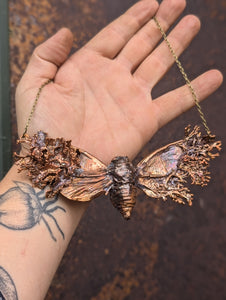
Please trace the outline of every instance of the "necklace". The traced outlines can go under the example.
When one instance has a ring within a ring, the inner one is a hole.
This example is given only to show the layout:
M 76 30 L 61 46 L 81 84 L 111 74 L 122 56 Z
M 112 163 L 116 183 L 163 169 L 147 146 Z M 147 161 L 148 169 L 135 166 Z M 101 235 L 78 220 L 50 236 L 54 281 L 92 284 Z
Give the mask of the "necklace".
M 42 131 L 38 131 L 34 136 L 30 137 L 27 132 L 29 126 L 42 90 L 42 89 L 53 80 L 46 81 L 39 89 L 26 124 L 24 132 L 18 143 L 26 145 L 28 153 L 26 156 L 15 154 L 16 162 L 19 167 L 18 172 L 25 171 L 31 180 L 33 185 L 41 189 L 47 188 L 46 197 L 52 197 L 60 193 L 68 199 L 76 201 L 89 201 L 97 197 L 102 194 L 110 194 L 110 199 L 114 207 L 117 208 L 125 219 L 129 219 L 136 200 L 135 194 L 138 187 L 151 197 L 165 200 L 169 197 L 174 201 L 184 204 L 192 205 L 193 195 L 185 185 L 189 176 L 192 184 L 206 186 L 210 179 L 210 174 L 208 170 L 209 160 L 218 156 L 221 149 L 221 141 L 215 141 L 215 136 L 211 134 L 194 89 L 190 81 L 158 20 L 154 16 L 153 19 L 174 58 L 177 65 L 191 93 L 207 135 L 202 135 L 199 126 L 195 126 L 192 130 L 190 125 L 185 128 L 185 138 L 169 144 L 153 152 L 145 158 L 135 167 L 126 156 L 119 156 L 112 159 L 111 163 L 107 166 L 90 154 L 71 145 L 71 141 L 60 138 L 53 139 Z

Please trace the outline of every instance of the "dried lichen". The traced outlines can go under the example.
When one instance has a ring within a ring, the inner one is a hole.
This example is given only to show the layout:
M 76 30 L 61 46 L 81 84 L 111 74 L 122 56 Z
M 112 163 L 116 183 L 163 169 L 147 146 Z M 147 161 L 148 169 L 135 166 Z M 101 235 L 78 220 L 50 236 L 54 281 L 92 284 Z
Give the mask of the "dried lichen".
M 27 148 L 28 154 L 24 156 L 15 154 L 16 161 L 19 166 L 19 173 L 25 169 L 34 186 L 42 189 L 49 185 L 50 189 L 45 196 L 52 197 L 62 190 L 62 188 L 69 186 L 77 169 L 79 168 L 79 160 L 76 149 L 71 146 L 71 141 L 66 141 L 62 138 L 55 138 L 57 139 L 48 138 L 46 133 L 40 131 L 32 137 L 26 135 L 17 142 L 22 143 Z

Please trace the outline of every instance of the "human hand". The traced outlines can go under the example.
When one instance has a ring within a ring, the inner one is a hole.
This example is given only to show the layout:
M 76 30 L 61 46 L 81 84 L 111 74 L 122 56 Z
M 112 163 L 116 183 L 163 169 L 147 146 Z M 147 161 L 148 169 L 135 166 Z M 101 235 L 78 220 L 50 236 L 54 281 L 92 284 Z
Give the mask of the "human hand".
M 115 21 L 106 27 L 81 49 L 69 57 L 73 40 L 72 33 L 67 29 L 63 29 L 35 49 L 29 64 L 17 88 L 16 100 L 19 136 L 22 134 L 36 94 L 38 89 L 47 79 L 51 78 L 55 81 L 45 87 L 38 102 L 28 133 L 32 135 L 39 130 L 47 132 L 50 137 L 63 137 L 72 141 L 73 145 L 87 151 L 107 164 L 115 155 L 126 155 L 133 158 L 158 129 L 174 118 L 194 105 L 192 97 L 188 88 L 184 86 L 169 92 L 156 99 L 152 99 L 151 90 L 170 68 L 174 60 L 164 41 L 157 47 L 161 35 L 152 18 L 155 14 L 165 31 L 173 24 L 185 6 L 185 0 L 164 0 L 159 7 L 155 0 L 141 0 Z M 200 25 L 198 18 L 190 15 L 183 18 L 170 34 L 169 39 L 177 55 L 181 54 L 198 32 Z M 213 70 L 203 74 L 192 82 L 200 101 L 217 89 L 223 80 L 220 71 Z

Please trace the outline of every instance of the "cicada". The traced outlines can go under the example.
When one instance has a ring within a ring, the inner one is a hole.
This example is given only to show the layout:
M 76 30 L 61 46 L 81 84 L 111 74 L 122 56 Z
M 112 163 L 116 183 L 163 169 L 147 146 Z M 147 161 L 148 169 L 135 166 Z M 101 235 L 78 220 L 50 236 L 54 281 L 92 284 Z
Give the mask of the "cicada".
M 165 200 L 169 197 L 174 201 L 185 204 L 185 203 L 192 204 L 193 196 L 188 187 L 184 186 L 189 176 L 191 179 L 191 183 L 203 186 L 209 182 L 210 178 L 208 170 L 209 160 L 219 155 L 221 145 L 221 141 L 215 141 L 215 136 L 202 136 L 199 126 L 195 126 L 192 131 L 189 125 L 185 130 L 185 138 L 167 145 L 153 152 L 135 166 L 132 163 L 127 156 L 118 156 L 112 159 L 108 166 L 87 152 L 72 146 L 71 141 L 67 141 L 62 138 L 53 139 L 48 137 L 46 133 L 40 131 L 31 138 L 27 135 L 19 140 L 19 143 L 25 144 L 28 154 L 24 156 L 16 155 L 17 164 L 19 165 L 19 171 L 26 170 L 34 186 L 43 189 L 48 185 L 49 189 L 45 196 L 52 197 L 59 193 L 70 200 L 79 201 L 89 201 L 103 194 L 109 194 L 113 206 L 117 208 L 125 219 L 129 219 L 136 201 L 136 189 L 139 188 L 150 197 Z

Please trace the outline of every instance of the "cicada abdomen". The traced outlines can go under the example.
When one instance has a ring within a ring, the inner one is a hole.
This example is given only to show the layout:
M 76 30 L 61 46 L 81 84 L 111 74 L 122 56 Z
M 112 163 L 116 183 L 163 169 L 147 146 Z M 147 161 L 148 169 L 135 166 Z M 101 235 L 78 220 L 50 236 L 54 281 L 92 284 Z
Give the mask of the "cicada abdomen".
M 132 164 L 126 156 L 119 156 L 114 158 L 111 162 L 108 167 L 108 173 L 112 180 L 112 185 L 110 191 L 110 199 L 114 207 L 117 208 L 125 219 L 129 219 L 132 211 L 135 204 L 135 198 L 134 175 L 134 168 Z

